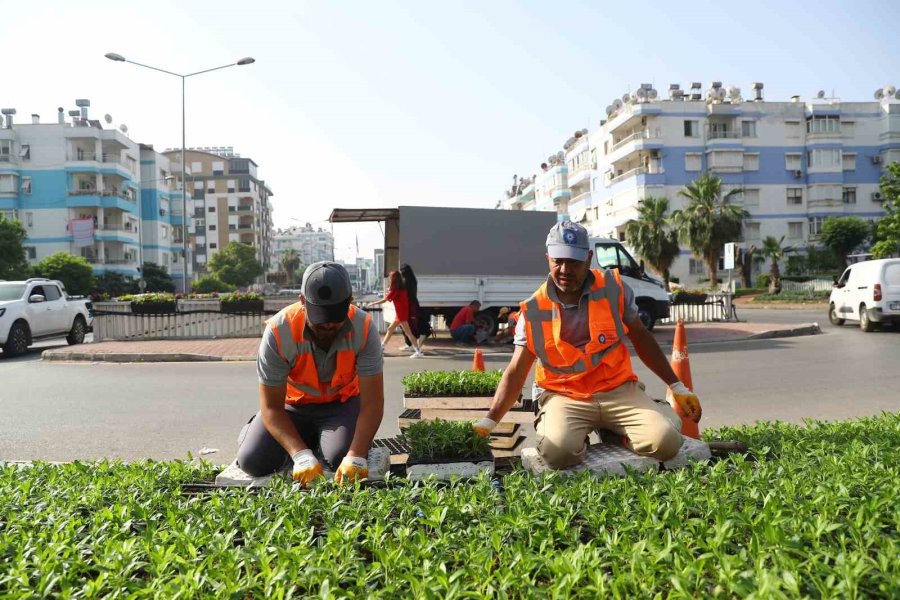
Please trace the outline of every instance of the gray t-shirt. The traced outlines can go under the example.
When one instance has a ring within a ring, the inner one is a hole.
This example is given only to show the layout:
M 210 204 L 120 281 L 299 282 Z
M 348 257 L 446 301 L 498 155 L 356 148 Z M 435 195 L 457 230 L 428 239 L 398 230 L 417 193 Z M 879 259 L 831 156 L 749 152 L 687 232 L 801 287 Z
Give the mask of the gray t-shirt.
M 561 319 L 560 334 L 562 339 L 572 345 L 582 350 L 590 338 L 588 315 L 588 301 L 584 298 L 589 295 L 594 279 L 593 273 L 589 272 L 583 286 L 582 294 L 578 304 L 561 304 Z M 624 321 L 633 320 L 638 314 L 633 291 L 627 283 L 623 281 L 624 295 Z M 527 347 L 524 318 L 519 318 L 516 325 L 514 345 Z M 548 276 L 548 296 L 555 302 L 559 302 L 555 287 Z
M 267 327 L 264 334 L 258 351 L 257 366 L 258 379 L 261 384 L 272 386 L 279 386 L 286 382 L 291 367 L 278 352 L 275 337 L 271 327 Z M 364 346 L 356 358 L 357 374 L 364 377 L 377 375 L 383 372 L 383 349 L 379 335 L 373 319 L 369 324 L 368 336 Z M 330 381 L 336 368 L 337 353 L 333 349 L 326 351 L 313 344 L 315 365 L 320 381 Z M 352 327 L 352 322 L 348 321 L 345 327 Z M 304 335 L 309 335 L 309 328 L 307 327 Z

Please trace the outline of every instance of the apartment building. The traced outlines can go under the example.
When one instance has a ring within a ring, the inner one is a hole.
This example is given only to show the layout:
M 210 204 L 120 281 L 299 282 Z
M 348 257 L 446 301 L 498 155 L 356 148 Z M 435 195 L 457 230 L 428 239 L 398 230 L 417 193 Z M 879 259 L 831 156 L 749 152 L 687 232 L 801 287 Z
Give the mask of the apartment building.
M 271 267 L 273 230 L 272 221 L 271 190 L 258 175 L 258 166 L 252 159 L 235 154 L 232 147 L 189 148 L 185 154 L 185 167 L 188 193 L 191 198 L 187 206 L 194 225 L 188 229 L 190 250 L 194 272 L 201 275 L 207 273 L 209 260 L 230 242 L 235 241 L 252 245 L 256 250 L 257 258 L 267 271 Z M 163 154 L 170 162 L 175 179 L 180 181 L 180 149 L 168 149 Z M 180 203 L 180 195 L 174 198 Z
M 638 204 L 648 196 L 668 198 L 673 211 L 687 204 L 678 191 L 706 171 L 724 180 L 724 191 L 743 190 L 735 199 L 751 214 L 744 222 L 744 244 L 759 244 L 766 236 L 785 237 L 785 243 L 799 248 L 817 244 L 822 224 L 827 217 L 849 215 L 872 221 L 884 215 L 878 186 L 884 165 L 900 159 L 900 96 L 892 85 L 875 91 L 873 101 L 846 102 L 820 91 L 808 100 L 796 96 L 786 101 L 768 101 L 763 98 L 763 83 L 754 83 L 746 97 L 738 87 L 714 82 L 707 88 L 696 82 L 686 89 L 672 83 L 665 99 L 648 83 L 612 102 L 606 109 L 608 118 L 592 131 L 580 130 L 565 142 L 562 153 L 552 154 L 533 178 L 516 177 L 502 204 L 506 208 L 548 210 L 588 226 L 595 235 L 615 237 L 625 242 L 625 224 L 636 217 Z M 695 283 L 706 274 L 703 264 L 685 248 L 671 271 L 685 283 Z M 558 179 L 564 177 L 569 194 L 560 193 Z
M 32 113 L 30 123 L 16 122 L 16 109 L 4 108 L 0 131 L 0 210 L 6 217 L 20 219 L 27 232 L 26 251 L 29 262 L 33 264 L 50 255 L 62 251 L 85 257 L 92 265 L 97 274 L 113 272 L 138 278 L 141 255 L 141 198 L 140 147 L 126 135 L 127 127 L 109 128 L 112 118 L 107 114 L 102 121 L 89 118 L 90 100 L 80 99 L 75 102 L 77 109 L 67 112 L 61 107 L 54 121 L 42 122 L 39 115 Z
M 309 223 L 302 227 L 294 227 L 284 230 L 275 231 L 272 244 L 273 250 L 273 258 L 271 262 L 270 271 L 276 272 L 282 270 L 281 262 L 285 252 L 290 249 L 297 253 L 301 265 L 309 265 L 315 262 L 333 260 L 334 256 L 334 240 L 331 232 L 321 228 L 315 228 Z

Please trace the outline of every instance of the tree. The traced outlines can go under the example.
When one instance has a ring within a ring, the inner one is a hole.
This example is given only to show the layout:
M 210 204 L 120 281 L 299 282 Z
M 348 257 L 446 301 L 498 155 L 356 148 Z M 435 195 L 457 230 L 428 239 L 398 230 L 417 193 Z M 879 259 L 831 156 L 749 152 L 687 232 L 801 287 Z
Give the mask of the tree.
M 123 274 L 114 272 L 107 272 L 96 276 L 95 279 L 94 287 L 98 292 L 107 294 L 112 297 L 121 296 L 121 295 L 138 293 L 139 290 L 136 282 L 133 278 L 124 276 Z
M 61 281 L 70 295 L 88 295 L 94 287 L 94 275 L 92 267 L 85 258 L 71 255 L 67 252 L 57 252 L 41 260 L 35 268 L 35 272 L 40 276 Z
M 762 244 L 761 253 L 763 258 L 769 258 L 771 261 L 769 283 L 769 293 L 781 293 L 781 281 L 779 261 L 783 260 L 786 254 L 795 250 L 791 247 L 782 246 L 785 236 L 778 239 L 772 236 L 766 236 Z
M 717 282 L 717 272 L 719 256 L 724 244 L 739 239 L 742 229 L 742 220 L 750 215 L 746 210 L 728 202 L 742 190 L 732 190 L 723 197 L 721 191 L 722 180 L 705 173 L 683 188 L 679 193 L 690 201 L 685 209 L 675 211 L 672 216 L 672 221 L 676 228 L 680 239 L 687 244 L 695 255 L 706 263 L 711 284 L 715 286 Z
M 24 243 L 27 237 L 27 233 L 18 220 L 10 220 L 0 214 L 0 280 L 15 280 L 27 278 L 29 268 L 25 251 Z
M 294 283 L 294 275 L 296 271 L 300 266 L 300 258 L 295 249 L 289 247 L 283 254 L 281 260 L 281 266 L 287 275 L 287 282 L 289 286 Z
M 834 253 L 842 268 L 846 267 L 846 258 L 849 253 L 865 241 L 871 233 L 870 225 L 864 220 L 857 217 L 847 216 L 845 217 L 829 217 L 825 219 L 819 237 L 820 241 Z
M 669 205 L 668 199 L 649 197 L 643 200 L 638 209 L 639 219 L 631 221 L 626 226 L 626 237 L 636 253 L 649 265 L 662 276 L 665 284 L 665 289 L 669 291 L 670 269 L 680 251 L 678 243 L 677 232 L 669 227 L 667 216 Z
M 882 177 L 880 186 L 883 202 L 883 206 L 888 215 L 876 221 L 875 238 L 875 243 L 872 247 L 872 253 L 875 258 L 883 258 L 900 252 L 900 163 L 894 162 L 887 166 L 887 174 Z
M 193 283 L 192 290 L 197 293 L 233 292 L 235 290 L 235 286 L 226 283 L 213 275 L 208 275 L 199 278 Z
M 755 245 L 751 244 L 746 249 L 738 248 L 737 264 L 739 264 L 742 278 L 742 286 L 746 288 L 753 288 L 752 273 L 754 260 L 754 256 L 758 249 Z
M 228 243 L 221 251 L 212 256 L 208 264 L 209 271 L 224 282 L 237 286 L 249 286 L 253 280 L 264 272 L 263 267 L 256 258 L 256 252 L 252 245 L 232 241 Z
M 171 275 L 167 272 L 166 268 L 150 262 L 143 263 L 142 276 L 146 283 L 145 292 L 175 292 L 175 285 Z

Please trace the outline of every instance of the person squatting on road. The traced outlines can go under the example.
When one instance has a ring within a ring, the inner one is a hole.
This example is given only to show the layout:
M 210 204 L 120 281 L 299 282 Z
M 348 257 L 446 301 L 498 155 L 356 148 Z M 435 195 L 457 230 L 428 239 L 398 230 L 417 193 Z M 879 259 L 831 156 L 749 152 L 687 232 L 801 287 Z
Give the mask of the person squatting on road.
M 622 280 L 617 269 L 608 270 L 590 269 L 592 257 L 587 231 L 577 223 L 561 222 L 551 228 L 546 241 L 549 277 L 530 299 L 522 303 L 514 341 L 516 347 L 510 363 L 505 371 L 486 417 L 475 423 L 474 428 L 482 436 L 488 436 L 518 398 L 534 361 L 538 360 L 535 375 L 536 395 L 539 411 L 535 421 L 537 450 L 548 465 L 559 470 L 584 461 L 588 434 L 595 429 L 605 429 L 626 437 L 625 446 L 636 453 L 663 461 L 674 457 L 682 443 L 680 419 L 670 405 L 650 399 L 634 372 L 624 339 L 627 335 L 641 361 L 670 387 L 677 403 L 690 418 L 700 421 L 701 409 L 698 397 L 677 378 L 655 339 L 644 327 L 638 317 L 633 292 Z
M 293 461 L 292 479 L 304 485 L 323 475 L 322 461 L 335 472 L 335 481 L 349 481 L 368 477 L 367 455 L 382 419 L 384 406 L 383 353 L 376 327 L 369 314 L 351 304 L 352 290 L 349 275 L 343 266 L 334 262 L 318 262 L 308 267 L 302 279 L 300 300 L 282 310 L 269 320 L 259 350 L 257 364 L 260 410 L 241 432 L 237 461 L 241 469 L 252 476 L 262 476 L 279 470 L 289 458 Z

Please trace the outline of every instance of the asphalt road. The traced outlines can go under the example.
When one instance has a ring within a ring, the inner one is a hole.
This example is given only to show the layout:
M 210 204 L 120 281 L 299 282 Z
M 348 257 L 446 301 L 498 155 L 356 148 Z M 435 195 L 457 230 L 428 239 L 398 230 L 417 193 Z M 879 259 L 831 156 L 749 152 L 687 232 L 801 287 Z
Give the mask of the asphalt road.
M 237 432 L 257 408 L 255 367 L 254 363 L 70 364 L 40 361 L 40 351 L 59 344 L 45 343 L 25 356 L 0 360 L 0 460 L 55 460 L 118 458 L 127 460 L 184 458 L 207 447 L 219 450 L 205 457 L 217 463 L 229 462 L 235 453 Z M 893 330 L 865 334 L 852 326 L 832 327 L 819 311 L 745 311 L 739 316 L 757 322 L 818 322 L 825 333 L 817 336 L 740 342 L 696 344 L 689 348 L 695 387 L 704 405 L 703 427 L 751 423 L 760 419 L 799 422 L 806 418 L 831 420 L 900 410 L 900 397 L 896 392 L 900 378 L 900 332 Z M 379 437 L 397 434 L 397 416 L 402 412 L 400 378 L 407 373 L 427 369 L 468 369 L 470 357 L 416 360 L 400 357 L 386 359 L 386 413 Z M 636 360 L 636 369 L 655 397 L 664 395 L 664 386 Z M 487 368 L 504 368 L 509 355 L 486 356 Z

